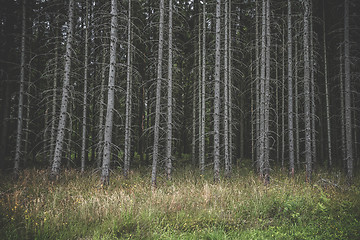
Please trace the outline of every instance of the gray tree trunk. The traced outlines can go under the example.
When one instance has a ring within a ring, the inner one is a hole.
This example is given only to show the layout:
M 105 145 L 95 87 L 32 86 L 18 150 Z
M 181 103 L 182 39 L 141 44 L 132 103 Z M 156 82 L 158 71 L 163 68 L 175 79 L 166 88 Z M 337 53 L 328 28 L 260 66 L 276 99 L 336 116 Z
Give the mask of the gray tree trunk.
M 230 170 L 229 149 L 229 114 L 228 110 L 229 104 L 228 94 L 229 90 L 228 79 L 228 57 L 229 53 L 228 44 L 229 39 L 228 38 L 228 2 L 229 1 L 225 0 L 224 5 L 224 19 L 225 17 L 224 26 L 224 115 L 223 121 L 224 127 L 224 135 L 223 133 L 224 139 L 223 138 L 224 144 L 224 151 L 225 173 L 225 177 L 230 177 Z
M 258 0 L 256 0 L 256 14 L 255 16 L 256 20 L 255 26 L 256 24 L 255 35 L 255 47 L 256 73 L 255 86 L 256 90 L 255 103 L 256 101 L 255 114 L 255 132 L 256 152 L 255 150 L 256 156 L 254 157 L 256 160 L 256 165 L 257 171 L 260 171 L 260 117 L 261 109 L 260 104 L 261 106 L 260 97 L 261 93 L 260 92 L 260 80 L 261 82 L 260 73 L 259 51 L 259 27 Z
M 323 0 L 323 45 L 324 51 L 323 55 L 324 61 L 324 71 L 325 89 L 326 107 L 326 111 L 327 131 L 327 135 L 328 155 L 328 166 L 331 170 L 332 166 L 332 150 L 331 135 L 331 131 L 330 110 L 330 100 L 329 95 L 328 78 L 328 74 L 327 53 L 326 35 L 325 14 L 325 0 Z
M 163 49 L 164 35 L 164 0 L 160 0 L 160 4 L 159 6 L 160 10 L 159 29 L 158 52 L 157 71 L 156 97 L 155 114 L 154 133 L 153 154 L 152 171 L 151 182 L 153 187 L 157 186 L 156 185 L 157 169 L 158 158 L 159 138 L 161 107 L 161 93 L 162 71 Z
M 88 32 L 89 24 L 88 19 L 89 11 L 89 7 L 88 0 L 86 0 L 86 6 L 85 27 L 85 37 L 84 66 L 84 76 L 83 103 L 82 134 L 81 157 L 81 173 L 84 173 L 85 169 L 86 151 L 86 134 L 87 114 L 87 99 L 88 91 L 87 93 L 88 77 L 88 37 L 89 33 Z
M 352 130 L 351 105 L 351 87 L 350 52 L 350 48 L 349 25 L 349 0 L 345 0 L 344 13 L 344 68 L 345 72 L 344 77 L 344 95 L 345 117 L 345 126 L 346 148 L 347 170 L 347 179 L 349 183 L 352 183 L 353 175 L 353 150 L 352 143 L 353 145 Z
M 111 0 L 111 21 L 110 44 L 110 58 L 109 75 L 107 103 L 107 108 L 105 124 L 104 135 L 104 141 L 103 158 L 101 178 L 101 185 L 109 185 L 110 169 L 111 152 L 112 138 L 113 119 L 114 103 L 115 79 L 116 75 L 116 57 L 117 53 L 116 51 L 118 38 L 117 35 L 117 27 L 118 23 L 117 21 L 118 13 L 117 4 L 117 0 Z
M 126 100 L 125 133 L 124 159 L 124 177 L 128 177 L 129 172 L 130 168 L 131 148 L 131 131 L 132 123 L 131 125 L 132 113 L 132 58 L 132 41 L 131 37 L 132 33 L 131 24 L 131 0 L 129 0 L 128 11 L 128 37 L 127 42 L 128 40 L 127 59 L 127 79 L 126 96 Z
M 58 36 L 58 30 L 56 30 L 55 50 L 55 54 L 54 59 L 55 57 L 55 62 L 53 78 L 52 102 L 51 126 L 50 135 L 50 155 L 49 162 L 51 167 L 53 159 L 54 158 L 55 142 L 56 128 L 55 124 L 56 120 L 57 100 L 57 85 L 58 77 L 57 79 L 58 73 L 57 75 L 58 69 L 58 51 L 59 47 Z M 58 21 L 56 17 L 56 22 Z
M 103 125 L 104 117 L 104 101 L 105 95 L 104 97 L 105 87 L 106 68 L 107 64 L 105 63 L 106 57 L 106 50 L 104 46 L 103 51 L 102 61 L 101 76 L 100 94 L 99 105 L 99 122 L 98 126 L 99 130 L 98 136 L 98 141 L 99 145 L 97 153 L 97 158 L 96 163 L 97 161 L 97 167 L 100 168 L 102 163 L 103 144 L 104 130 L 104 123 Z
M 294 95 L 295 101 L 295 126 L 296 132 L 295 130 L 296 136 L 296 159 L 297 167 L 300 168 L 300 138 L 299 119 L 299 105 L 298 100 L 299 102 L 298 93 L 298 61 L 299 63 L 298 54 L 298 45 L 296 41 L 295 42 L 295 47 L 294 52 L 295 50 L 295 56 L 294 58 L 296 62 L 295 67 L 295 73 L 294 77 L 295 83 L 294 81 L 295 89 L 295 97 Z
M 340 45 L 339 63 L 340 69 L 339 69 L 340 93 L 340 107 L 341 115 L 340 113 L 341 123 L 341 146 L 343 161 L 343 167 L 345 171 L 347 168 L 346 148 L 345 125 L 345 113 L 344 108 L 345 110 L 344 103 L 344 96 L 343 69 L 343 54 L 341 46 Z
M 66 124 L 68 103 L 69 97 L 70 78 L 71 58 L 72 53 L 71 46 L 72 48 L 73 30 L 73 26 L 74 4 L 74 0 L 69 0 L 68 29 L 66 46 L 64 72 L 62 92 L 62 97 L 60 109 L 60 118 L 59 120 L 57 134 L 53 161 L 51 170 L 50 179 L 55 180 L 58 176 L 60 171 L 60 167 L 62 154 L 63 144 Z
M 288 126 L 289 156 L 289 169 L 292 177 L 294 177 L 294 146 L 293 125 L 293 80 L 292 51 L 292 19 L 291 0 L 288 0 L 288 54 Z
M 268 184 L 270 179 L 270 156 L 269 158 L 270 152 L 269 142 L 270 134 L 269 124 L 270 120 L 270 98 L 271 100 L 270 91 L 270 82 L 271 78 L 270 65 L 270 57 L 271 59 L 270 52 L 271 44 L 270 21 L 270 0 L 267 0 L 266 5 L 266 71 L 265 94 L 265 127 L 264 125 L 265 133 L 265 137 L 264 141 L 265 145 L 264 168 L 265 179 L 264 177 L 265 184 Z
M 313 164 L 315 164 L 317 159 L 316 138 L 316 114 L 315 93 L 315 67 L 314 69 L 315 61 L 314 56 L 313 25 L 312 5 L 310 2 L 310 69 L 311 75 L 310 80 L 311 78 L 310 85 L 311 105 L 311 128 L 312 156 L 312 160 Z
M 202 32 L 202 69 L 201 90 L 201 126 L 200 145 L 201 143 L 200 150 L 201 154 L 200 159 L 200 171 L 203 175 L 204 174 L 205 168 L 205 119 L 206 109 L 205 100 L 206 88 L 205 84 L 206 78 L 206 2 L 207 1 L 203 0 L 203 11 L 202 15 L 203 19 Z
M 258 161 L 260 178 L 264 178 L 264 171 L 265 165 L 264 167 L 265 151 L 265 101 L 266 101 L 265 97 L 265 93 L 266 71 L 265 73 L 266 67 L 266 0 L 262 0 L 262 21 L 261 26 L 262 24 L 261 41 L 261 52 L 260 67 L 261 65 L 260 74 L 260 110 L 259 137 L 259 157 Z
M 22 20 L 21 43 L 21 60 L 20 65 L 21 63 L 20 70 L 20 86 L 19 93 L 18 112 L 17 124 L 16 145 L 15 156 L 14 167 L 14 172 L 15 176 L 18 176 L 19 172 L 20 163 L 21 151 L 22 139 L 23 117 L 23 106 L 24 96 L 25 74 L 25 52 L 26 18 L 26 0 L 23 0 L 22 5 Z
M 214 181 L 217 182 L 220 180 L 220 122 L 220 66 L 220 55 L 221 33 L 221 0 L 216 0 L 216 24 L 215 31 L 216 29 L 215 42 L 215 70 L 214 81 L 215 79 L 214 86 L 214 151 Z
M 230 174 L 232 169 L 233 153 L 233 142 L 232 138 L 233 138 L 232 117 L 232 65 L 232 35 L 231 33 L 232 29 L 231 25 L 232 21 L 231 22 L 232 14 L 232 10 L 231 6 L 232 4 L 231 0 L 228 0 L 229 7 L 228 8 L 228 34 L 229 38 L 228 49 L 228 66 L 229 64 L 228 71 L 228 102 L 229 106 L 228 110 L 229 120 L 229 168 Z
M 172 37 L 173 27 L 172 23 L 173 9 L 173 5 L 172 0 L 169 0 L 169 15 L 168 38 L 168 75 L 167 108 L 167 135 L 166 158 L 166 169 L 167 179 L 169 180 L 171 179 L 172 163 L 172 114 L 173 110 L 172 97 L 172 90 L 173 86 L 172 79 Z
M 304 30 L 303 34 L 304 44 L 304 108 L 305 120 L 304 118 L 305 124 L 305 150 L 306 172 L 306 181 L 311 182 L 312 167 L 312 163 L 311 134 L 311 116 L 310 118 L 311 110 L 310 87 L 310 64 L 309 33 L 309 19 L 310 13 L 309 0 L 305 0 L 304 3 L 305 10 L 304 15 Z

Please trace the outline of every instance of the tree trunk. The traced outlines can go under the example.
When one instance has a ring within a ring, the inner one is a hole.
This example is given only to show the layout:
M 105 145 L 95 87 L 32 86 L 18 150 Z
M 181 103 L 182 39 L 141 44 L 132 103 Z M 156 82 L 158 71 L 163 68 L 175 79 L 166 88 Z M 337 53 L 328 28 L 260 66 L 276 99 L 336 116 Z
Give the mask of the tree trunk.
M 271 100 L 270 91 L 270 80 L 271 78 L 270 73 L 271 75 L 270 68 L 270 57 L 271 59 L 270 52 L 271 43 L 270 22 L 270 0 L 267 0 L 266 5 L 266 70 L 265 93 L 265 127 L 264 125 L 265 133 L 265 144 L 264 169 L 265 179 L 264 177 L 265 184 L 268 184 L 270 179 L 270 156 L 269 158 L 270 152 L 269 142 L 270 136 L 269 124 L 270 120 L 270 98 Z
M 88 19 L 89 11 L 89 7 L 88 0 L 86 0 L 86 6 L 85 27 L 85 44 L 84 69 L 84 76 L 83 103 L 82 134 L 81 157 L 81 173 L 84 173 L 85 169 L 86 151 L 86 134 L 87 114 L 87 99 L 88 91 L 87 93 L 88 77 L 88 37 L 89 33 L 88 32 L 89 24 Z
M 215 52 L 215 69 L 214 82 L 215 80 L 214 87 L 214 151 L 214 181 L 217 182 L 220 180 L 220 123 L 220 66 L 220 55 L 221 33 L 220 29 L 221 27 L 221 0 L 216 0 L 216 29 Z
M 104 117 L 104 101 L 105 95 L 104 97 L 105 87 L 106 68 L 107 64 L 105 63 L 106 59 L 106 50 L 104 46 L 103 49 L 102 63 L 101 72 L 101 82 L 100 89 L 99 110 L 99 121 L 98 126 L 99 130 L 98 137 L 99 135 L 98 143 L 99 145 L 97 153 L 97 157 L 96 164 L 97 162 L 97 167 L 100 168 L 102 163 L 103 144 L 104 130 L 104 123 L 103 125 Z
M 167 179 L 169 180 L 171 179 L 172 163 L 172 107 L 173 109 L 172 102 L 172 90 L 173 86 L 172 79 L 172 37 L 173 27 L 172 23 L 173 7 L 172 0 L 169 0 L 169 17 L 168 38 L 168 75 L 167 108 L 167 136 L 166 157 L 166 169 Z
M 352 130 L 351 105 L 351 91 L 350 54 L 350 48 L 349 25 L 349 0 L 345 0 L 344 13 L 344 68 L 345 72 L 344 79 L 344 89 L 345 93 L 344 97 L 345 115 L 345 126 L 346 148 L 347 170 L 347 179 L 350 184 L 352 183 L 353 175 L 353 150 L 352 143 L 353 145 Z
M 313 22 L 312 17 L 313 19 L 312 8 L 312 3 L 310 3 L 310 71 L 311 75 L 310 80 L 310 85 L 311 105 L 311 132 L 312 152 L 312 162 L 314 166 L 315 165 L 317 160 L 316 137 L 316 114 L 315 93 L 315 71 L 314 67 L 315 63 L 314 56 L 313 25 Z
M 117 21 L 118 13 L 117 4 L 117 0 L 111 0 L 111 22 L 110 45 L 110 63 L 109 72 L 108 93 L 106 118 L 105 122 L 104 137 L 103 161 L 102 165 L 101 182 L 102 185 L 109 185 L 109 177 L 111 156 L 112 134 L 113 122 L 114 100 L 115 83 L 116 71 L 116 57 L 117 53 L 116 50 L 118 38 L 117 35 L 117 25 L 118 25 Z
M 228 113 L 229 115 L 228 108 L 229 103 L 228 94 L 229 90 L 228 81 L 228 57 L 229 53 L 228 44 L 229 39 L 228 38 L 228 2 L 229 1 L 225 0 L 224 7 L 224 16 L 225 20 L 224 27 L 225 28 L 224 35 L 224 115 L 223 121 L 224 127 L 224 151 L 225 173 L 225 177 L 230 177 L 230 170 L 229 149 L 229 124 Z
M 289 170 L 292 177 L 294 177 L 294 146 L 293 125 L 293 78 L 292 57 L 292 17 L 291 4 L 291 0 L 288 0 L 288 126 L 289 156 Z
M 128 40 L 127 59 L 127 79 L 126 96 L 126 100 L 125 133 L 124 159 L 124 177 L 128 177 L 129 172 L 130 168 L 131 146 L 131 131 L 132 123 L 131 125 L 132 113 L 132 41 L 131 36 L 132 32 L 131 25 L 131 0 L 129 0 L 128 11 L 128 37 L 127 42 Z
M 206 2 L 207 1 L 203 0 L 203 11 L 202 15 L 203 19 L 202 32 L 202 69 L 201 90 L 201 122 L 200 151 L 201 153 L 200 160 L 200 170 L 201 174 L 204 174 L 205 168 L 205 120 L 206 108 L 205 101 L 206 87 L 205 83 L 206 79 Z
M 265 148 L 265 101 L 266 101 L 265 97 L 265 93 L 266 71 L 265 73 L 266 67 L 266 12 L 266 0 L 262 0 L 262 21 L 261 26 L 262 24 L 261 43 L 261 54 L 260 67 L 261 65 L 260 74 L 260 112 L 259 135 L 259 157 L 258 161 L 260 178 L 264 178 L 264 170 Z
M 51 170 L 50 179 L 53 180 L 58 177 L 60 170 L 61 159 L 62 153 L 63 143 L 65 132 L 67 113 L 69 93 L 70 81 L 70 75 L 71 59 L 72 51 L 73 27 L 74 2 L 75 0 L 69 0 L 69 8 L 68 23 L 69 21 L 68 29 L 66 47 L 65 60 L 64 73 L 62 93 L 62 98 L 60 110 L 60 118 L 59 120 L 57 134 L 53 161 Z
M 20 163 L 21 151 L 22 139 L 23 117 L 23 106 L 24 96 L 25 74 L 25 51 L 26 17 L 26 0 L 23 0 L 22 5 L 22 21 L 21 44 L 21 50 L 20 83 L 19 95 L 18 110 L 17 127 L 16 142 L 15 159 L 14 166 L 14 173 L 16 177 L 18 176 L 19 172 Z
M 156 97 L 155 115 L 154 132 L 153 155 L 152 170 L 151 183 L 154 188 L 156 186 L 157 168 L 158 158 L 159 138 L 161 107 L 161 93 L 162 71 L 163 50 L 164 32 L 164 0 L 160 0 L 160 7 L 159 5 L 160 10 L 159 29 L 158 51 L 157 72 Z
M 306 181 L 309 182 L 311 181 L 312 168 L 311 133 L 311 120 L 310 116 L 311 110 L 310 87 L 310 58 L 309 53 L 310 55 L 309 42 L 309 18 L 310 14 L 309 5 L 309 0 L 305 0 L 304 3 L 305 10 L 304 15 L 304 31 L 303 35 L 304 41 L 304 99 L 305 129 L 305 150 L 306 172 Z
M 329 93 L 328 78 L 328 74 L 327 53 L 326 35 L 325 14 L 325 0 L 323 0 L 323 50 L 324 50 L 323 54 L 324 62 L 324 72 L 325 88 L 326 108 L 326 113 L 327 131 L 327 135 L 328 155 L 328 166 L 330 170 L 332 167 L 332 150 L 331 135 L 331 131 L 330 110 L 330 104 Z
M 57 99 L 57 83 L 58 79 L 57 77 L 59 57 L 58 56 L 59 47 L 58 34 L 58 30 L 56 30 L 55 51 L 55 57 L 54 55 L 55 61 L 54 72 L 53 76 L 52 103 L 51 125 L 50 136 L 50 155 L 49 162 L 50 166 L 52 165 L 54 156 L 55 144 L 56 127 L 55 125 L 56 119 Z M 58 18 L 56 18 L 56 25 L 57 27 Z

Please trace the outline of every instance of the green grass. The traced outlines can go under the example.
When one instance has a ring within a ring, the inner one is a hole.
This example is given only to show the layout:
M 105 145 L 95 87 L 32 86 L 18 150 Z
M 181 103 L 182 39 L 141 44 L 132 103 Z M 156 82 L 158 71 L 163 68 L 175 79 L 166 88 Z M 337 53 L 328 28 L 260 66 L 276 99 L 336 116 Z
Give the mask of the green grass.
M 183 170 L 175 173 L 173 181 L 167 181 L 160 175 L 158 179 L 158 186 L 155 190 L 150 187 L 150 177 L 148 173 L 133 172 L 128 180 L 121 177 L 121 171 L 112 173 L 110 184 L 106 189 L 99 186 L 99 177 L 97 173 L 88 173 L 82 176 L 74 170 L 62 172 L 60 180 L 54 184 L 47 180 L 47 172 L 42 170 L 25 170 L 17 181 L 13 181 L 9 176 L 0 176 L 0 236 L 4 239 L 360 239 L 360 181 L 357 177 L 351 187 L 345 184 L 343 175 L 320 173 L 314 175 L 313 184 L 304 183 L 304 174 L 300 173 L 294 179 L 290 179 L 279 171 L 273 171 L 270 185 L 266 186 L 248 169 L 243 168 L 235 171 L 231 179 L 224 179 L 219 183 L 213 184 L 211 172 L 202 177 L 196 172 Z

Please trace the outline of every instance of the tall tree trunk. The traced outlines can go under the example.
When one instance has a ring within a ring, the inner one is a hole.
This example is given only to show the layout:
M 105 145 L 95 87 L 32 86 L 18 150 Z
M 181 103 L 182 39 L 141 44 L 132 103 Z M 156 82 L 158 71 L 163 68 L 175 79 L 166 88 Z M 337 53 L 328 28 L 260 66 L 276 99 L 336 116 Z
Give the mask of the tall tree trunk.
M 327 135 L 328 155 L 328 166 L 330 170 L 332 167 L 332 150 L 331 135 L 331 131 L 330 110 L 329 90 L 328 81 L 328 73 L 327 54 L 326 33 L 326 27 L 325 22 L 326 24 L 325 7 L 325 0 L 323 0 L 323 47 L 324 53 L 323 51 L 324 65 L 324 72 L 325 88 L 326 108 L 326 113 L 327 131 Z
M 15 176 L 18 176 L 20 164 L 21 151 L 22 139 L 23 117 L 23 106 L 24 96 L 25 74 L 25 51 L 26 17 L 26 0 L 23 0 L 22 5 L 22 20 L 21 43 L 21 51 L 20 82 L 18 109 L 17 127 L 16 142 L 15 158 L 14 167 L 14 172 Z
M 265 97 L 265 93 L 266 71 L 265 73 L 266 67 L 266 12 L 266 0 L 262 0 L 262 21 L 261 26 L 262 24 L 261 43 L 261 54 L 260 67 L 261 65 L 260 74 L 260 112 L 259 135 L 259 157 L 258 161 L 259 167 L 260 178 L 264 178 L 264 174 L 265 144 L 265 101 L 266 101 Z
M 265 145 L 264 168 L 264 172 L 265 176 L 264 177 L 265 184 L 268 184 L 270 179 L 270 146 L 269 148 L 270 132 L 269 126 L 270 118 L 270 98 L 271 100 L 270 91 L 270 82 L 271 78 L 270 65 L 270 57 L 271 59 L 270 52 L 271 44 L 270 21 L 270 0 L 267 0 L 266 5 L 266 71 L 265 94 L 265 127 L 264 125 L 265 131 Z
M 228 117 L 229 117 L 228 107 L 229 103 L 228 94 L 229 89 L 228 82 L 228 57 L 229 53 L 228 44 L 229 39 L 228 38 L 228 2 L 229 1 L 225 0 L 224 7 L 224 16 L 225 20 L 224 27 L 225 28 L 224 35 L 224 115 L 223 121 L 224 127 L 224 151 L 225 173 L 225 177 L 230 177 L 230 170 L 229 149 L 229 121 Z
M 292 17 L 291 4 L 291 0 L 288 0 L 288 126 L 289 156 L 289 169 L 292 177 L 294 177 L 294 146 L 293 125 L 293 76 L 292 55 Z
M 98 125 L 99 131 L 98 135 L 99 137 L 98 141 L 99 145 L 97 153 L 97 157 L 96 164 L 97 162 L 97 167 L 100 168 L 102 163 L 103 144 L 104 130 L 104 123 L 103 125 L 104 117 L 104 103 L 105 93 L 104 95 L 105 90 L 105 86 L 106 68 L 107 64 L 105 63 L 106 59 L 106 50 L 104 46 L 103 49 L 101 73 L 100 96 L 99 103 L 99 121 Z
M 312 152 L 312 159 L 313 165 L 315 165 L 317 160 L 316 138 L 316 114 L 315 93 L 315 71 L 314 67 L 315 63 L 314 56 L 313 25 L 312 2 L 310 2 L 310 75 L 311 73 L 310 81 L 310 85 L 311 105 L 311 132 Z
M 55 124 L 56 120 L 57 100 L 57 83 L 58 79 L 57 77 L 59 57 L 58 56 L 59 46 L 58 35 L 58 31 L 56 28 L 55 53 L 55 62 L 53 78 L 52 100 L 52 109 L 51 120 L 50 141 L 50 154 L 49 163 L 51 167 L 53 160 L 54 157 L 55 143 L 56 128 Z M 58 22 L 58 18 L 55 19 L 56 23 L 56 27 Z
M 299 107 L 298 88 L 298 61 L 299 63 L 298 54 L 298 45 L 296 41 L 295 42 L 295 50 L 294 48 L 295 54 L 295 58 L 294 58 L 297 63 L 295 65 L 295 73 L 294 77 L 295 83 L 294 81 L 295 89 L 295 97 L 294 95 L 295 101 L 295 115 L 296 143 L 296 161 L 298 169 L 300 168 L 300 137 L 299 118 Z
M 86 6 L 85 27 L 85 46 L 84 67 L 84 76 L 83 103 L 82 134 L 81 157 L 81 172 L 82 174 L 85 170 L 86 150 L 86 134 L 87 114 L 87 98 L 88 92 L 87 88 L 88 82 L 88 39 L 89 32 L 88 34 L 89 23 L 88 19 L 89 11 L 89 7 L 88 0 L 86 0 Z
M 309 19 L 310 13 L 309 0 L 305 0 L 304 3 L 305 10 L 304 15 L 304 31 L 303 35 L 304 41 L 304 99 L 305 129 L 305 150 L 306 172 L 306 181 L 310 182 L 311 180 L 312 167 L 311 134 L 311 120 L 310 116 L 311 110 L 310 87 L 310 64 L 309 33 Z
M 117 4 L 117 0 L 111 0 L 111 22 L 110 45 L 110 63 L 109 72 L 108 93 L 106 118 L 105 122 L 104 137 L 103 161 L 102 165 L 101 182 L 102 185 L 109 185 L 109 178 L 111 155 L 112 134 L 113 122 L 114 100 L 115 83 L 116 71 L 116 57 L 117 53 L 116 51 L 118 38 L 117 35 L 117 25 L 118 25 L 117 21 L 118 13 Z
M 131 131 L 132 123 L 131 125 L 132 113 L 132 41 L 131 36 L 132 32 L 131 23 L 131 0 L 129 0 L 128 11 L 128 37 L 127 42 L 128 40 L 127 59 L 127 79 L 126 96 L 126 100 L 125 133 L 124 159 L 124 177 L 128 177 L 129 172 L 130 168 L 131 146 Z
M 204 174 L 205 168 L 205 120 L 206 108 L 205 101 L 206 87 L 205 83 L 206 79 L 206 2 L 207 1 L 203 0 L 203 8 L 202 15 L 203 19 L 202 26 L 202 69 L 201 90 L 201 124 L 202 122 L 201 126 L 200 145 L 201 143 L 200 150 L 201 154 L 200 159 L 200 170 L 201 174 Z
M 221 0 L 216 0 L 216 23 L 215 58 L 215 70 L 214 81 L 215 79 L 214 88 L 214 151 L 214 181 L 217 182 L 220 180 L 220 123 L 220 66 L 220 55 L 221 33 L 220 29 L 221 27 Z
M 71 59 L 72 51 L 73 27 L 74 2 L 75 0 L 69 0 L 69 8 L 68 23 L 69 21 L 68 29 L 66 47 L 65 60 L 64 73 L 62 93 L 62 98 L 60 110 L 60 118 L 59 120 L 57 134 L 53 161 L 51 170 L 50 179 L 54 180 L 58 177 L 60 170 L 61 159 L 62 153 L 63 143 L 65 132 L 67 113 L 69 93 L 70 81 L 70 75 Z
M 233 142 L 232 137 L 233 139 L 232 120 L 232 69 L 232 36 L 231 32 L 232 30 L 231 26 L 232 20 L 231 22 L 232 14 L 232 10 L 231 6 L 232 4 L 231 0 L 228 0 L 228 6 L 229 4 L 228 11 L 228 34 L 229 38 L 228 49 L 228 66 L 229 64 L 228 71 L 228 102 L 229 106 L 228 110 L 229 126 L 229 168 L 230 174 L 232 169 L 233 153 Z
M 257 171 L 260 171 L 260 118 L 261 108 L 260 97 L 261 93 L 260 92 L 260 81 L 262 80 L 260 77 L 260 72 L 259 51 L 259 18 L 258 9 L 259 7 L 258 0 L 256 0 L 256 18 L 255 22 L 256 26 L 255 31 L 255 46 L 256 74 L 255 84 L 256 92 L 255 101 L 256 105 L 255 110 L 256 111 L 255 116 L 255 140 L 256 144 L 255 148 L 256 148 L 254 159 L 256 159 L 256 167 Z
M 343 66 L 343 55 L 342 48 L 340 45 L 339 64 L 340 68 L 339 71 L 340 91 L 340 107 L 341 115 L 340 113 L 341 123 L 341 143 L 342 157 L 342 161 L 343 169 L 346 170 L 347 168 L 346 148 L 345 125 L 345 113 L 344 108 L 345 110 L 344 103 L 344 93 Z
M 344 79 L 344 87 L 345 93 L 344 97 L 345 115 L 345 126 L 346 148 L 347 170 L 347 179 L 349 183 L 352 183 L 353 173 L 353 145 L 352 130 L 351 107 L 351 87 L 350 52 L 350 48 L 349 25 L 349 0 L 345 0 L 344 13 L 344 68 L 345 72 Z
M 167 136 L 166 157 L 166 169 L 167 179 L 169 180 L 171 179 L 172 163 L 172 107 L 173 109 L 172 102 L 172 90 L 173 86 L 172 79 L 172 37 L 173 27 L 172 23 L 173 9 L 173 5 L 172 0 L 169 0 L 169 16 L 168 37 L 168 75 L 167 108 Z
M 159 29 L 158 50 L 157 73 L 156 96 L 155 116 L 154 131 L 153 155 L 151 183 L 154 188 L 156 186 L 157 168 L 158 158 L 159 138 L 161 107 L 161 93 L 162 71 L 163 49 L 164 35 L 164 0 L 160 0 L 160 4 L 159 6 L 160 10 Z

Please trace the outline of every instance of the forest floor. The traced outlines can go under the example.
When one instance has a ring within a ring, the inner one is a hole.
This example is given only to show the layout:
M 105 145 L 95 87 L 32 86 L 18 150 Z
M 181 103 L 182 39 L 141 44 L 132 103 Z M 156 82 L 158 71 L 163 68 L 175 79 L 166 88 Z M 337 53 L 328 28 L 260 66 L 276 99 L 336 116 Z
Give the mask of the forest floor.
M 348 186 L 343 175 L 337 171 L 331 174 L 321 172 L 315 173 L 311 184 L 304 182 L 304 175 L 301 171 L 292 180 L 281 170 L 273 170 L 270 185 L 265 186 L 251 170 L 244 167 L 240 169 L 235 169 L 231 179 L 224 179 L 217 183 L 213 183 L 211 170 L 203 176 L 191 170 L 176 170 L 172 181 L 167 181 L 164 176 L 159 175 L 157 189 L 152 189 L 150 185 L 150 176 L 148 170 L 132 172 L 129 180 L 122 177 L 120 169 L 113 171 L 110 180 L 110 185 L 104 188 L 99 185 L 99 173 L 91 171 L 81 176 L 76 170 L 64 170 L 56 183 L 48 182 L 48 172 L 44 170 L 24 170 L 16 182 L 8 175 L 1 175 L 0 180 L 0 235 L 2 239 L 360 239 L 360 177 L 355 178 L 353 185 Z

